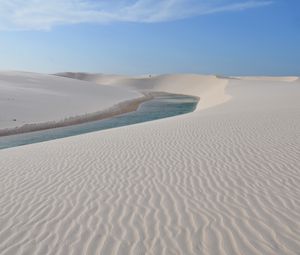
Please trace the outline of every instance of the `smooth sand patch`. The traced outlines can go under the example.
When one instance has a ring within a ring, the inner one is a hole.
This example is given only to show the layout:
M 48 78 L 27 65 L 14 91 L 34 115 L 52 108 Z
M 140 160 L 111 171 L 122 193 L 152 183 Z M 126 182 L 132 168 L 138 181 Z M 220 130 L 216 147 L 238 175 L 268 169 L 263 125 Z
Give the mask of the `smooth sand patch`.
M 32 124 L 44 124 L 50 122 L 61 122 L 67 118 L 79 116 L 83 116 L 87 114 L 96 113 L 100 111 L 105 110 L 122 102 L 142 97 L 143 95 L 137 92 L 129 90 L 125 88 L 120 88 L 108 86 L 100 86 L 94 83 L 64 78 L 56 76 L 22 72 L 0 72 L 0 129 L 14 128 Z

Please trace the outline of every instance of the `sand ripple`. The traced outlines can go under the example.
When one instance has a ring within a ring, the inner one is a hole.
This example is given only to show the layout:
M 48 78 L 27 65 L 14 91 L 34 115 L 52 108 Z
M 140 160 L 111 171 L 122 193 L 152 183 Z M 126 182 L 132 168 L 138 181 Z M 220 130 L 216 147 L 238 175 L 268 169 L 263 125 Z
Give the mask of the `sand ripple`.
M 269 113 L 235 114 L 217 117 L 209 116 L 195 117 L 199 113 L 86 135 L 1 151 L 0 191 L 0 254 L 6 254 L 210 254 L 300 254 L 300 166 L 299 139 L 300 135 L 299 114 L 296 110 Z

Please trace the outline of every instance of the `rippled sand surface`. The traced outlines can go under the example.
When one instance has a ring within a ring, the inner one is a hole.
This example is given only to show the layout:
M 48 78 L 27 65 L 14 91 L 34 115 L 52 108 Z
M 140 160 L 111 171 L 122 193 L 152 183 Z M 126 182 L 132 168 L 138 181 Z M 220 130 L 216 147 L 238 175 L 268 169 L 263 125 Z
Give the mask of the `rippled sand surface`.
M 229 79 L 224 93 L 232 98 L 228 101 L 209 109 L 171 118 L 42 143 L 4 150 L 0 150 L 0 254 L 215 254 L 299 254 L 300 248 L 300 92 L 300 81 L 282 81 Z M 204 93 L 210 97 L 216 93 Z

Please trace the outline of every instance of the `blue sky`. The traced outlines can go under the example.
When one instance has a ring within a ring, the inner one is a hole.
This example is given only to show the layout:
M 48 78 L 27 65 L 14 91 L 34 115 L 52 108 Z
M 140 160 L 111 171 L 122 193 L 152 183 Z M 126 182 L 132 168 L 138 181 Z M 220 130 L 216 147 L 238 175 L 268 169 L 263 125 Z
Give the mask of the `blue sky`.
M 131 74 L 158 73 L 194 73 L 234 75 L 300 75 L 300 1 L 295 0 L 155 0 L 52 0 L 0 0 L 0 70 L 22 70 L 49 73 L 65 71 L 77 71 Z

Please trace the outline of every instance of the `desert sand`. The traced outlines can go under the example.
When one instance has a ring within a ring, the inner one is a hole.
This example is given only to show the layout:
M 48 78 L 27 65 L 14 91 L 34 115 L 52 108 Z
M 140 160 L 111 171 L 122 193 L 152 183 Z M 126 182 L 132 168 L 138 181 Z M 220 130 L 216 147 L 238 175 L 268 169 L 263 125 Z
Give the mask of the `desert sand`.
M 296 79 L 256 77 L 252 79 L 240 77 L 220 78 L 213 76 L 185 75 L 169 75 L 150 77 L 108 77 L 94 75 L 94 82 L 104 83 L 116 89 L 149 90 L 188 94 L 200 97 L 199 106 L 195 112 L 180 116 L 30 145 L 0 150 L 0 254 L 197 254 L 241 254 L 245 255 L 260 254 L 299 254 L 300 246 L 300 81 Z
M 94 83 L 75 80 L 49 75 L 24 72 L 1 72 L 0 73 L 0 135 L 11 131 L 16 132 L 35 130 L 39 130 L 39 126 L 44 128 L 51 127 L 60 126 L 69 122 L 79 121 L 81 117 L 89 119 L 88 113 L 93 116 L 100 116 L 104 110 L 111 108 L 120 109 L 119 104 L 124 102 L 138 99 L 138 101 L 144 96 L 140 93 L 123 88 L 119 88 L 108 86 L 100 86 Z
M 118 75 L 89 74 L 85 73 L 67 73 L 55 74 L 64 77 L 69 77 L 75 79 L 88 81 L 103 85 L 127 88 L 136 91 L 155 91 L 188 95 L 195 96 L 201 98 L 201 104 L 198 105 L 197 109 L 204 109 L 225 102 L 230 99 L 230 95 L 227 95 L 224 91 L 229 79 L 220 79 L 215 76 L 188 74 L 176 74 L 152 76 L 147 75 L 139 77 L 129 77 Z

